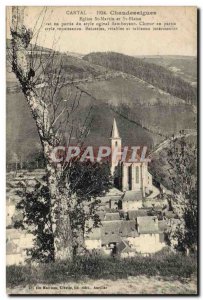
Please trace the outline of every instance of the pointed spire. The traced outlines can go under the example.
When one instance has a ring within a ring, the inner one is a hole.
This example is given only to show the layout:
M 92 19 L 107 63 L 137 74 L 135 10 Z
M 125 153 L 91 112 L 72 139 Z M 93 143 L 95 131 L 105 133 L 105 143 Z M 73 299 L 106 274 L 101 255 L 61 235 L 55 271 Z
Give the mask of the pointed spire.
M 111 134 L 111 138 L 120 138 L 118 130 L 117 125 L 115 118 L 114 118 L 112 130 Z

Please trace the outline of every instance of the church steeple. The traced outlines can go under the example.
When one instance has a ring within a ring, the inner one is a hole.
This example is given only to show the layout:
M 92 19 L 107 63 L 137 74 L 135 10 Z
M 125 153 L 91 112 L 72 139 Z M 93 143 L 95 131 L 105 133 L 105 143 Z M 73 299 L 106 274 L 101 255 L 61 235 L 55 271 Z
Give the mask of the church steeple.
M 115 118 L 114 118 L 112 130 L 111 134 L 111 138 L 114 139 L 119 139 L 120 138 L 118 130 L 117 125 Z
M 121 140 L 117 126 L 117 124 L 115 119 L 114 117 L 113 124 L 111 134 L 111 149 L 113 155 L 114 151 L 116 151 L 118 153 L 115 158 L 112 155 L 111 158 L 111 172 L 112 176 L 115 176 L 115 171 L 118 164 L 121 158 Z

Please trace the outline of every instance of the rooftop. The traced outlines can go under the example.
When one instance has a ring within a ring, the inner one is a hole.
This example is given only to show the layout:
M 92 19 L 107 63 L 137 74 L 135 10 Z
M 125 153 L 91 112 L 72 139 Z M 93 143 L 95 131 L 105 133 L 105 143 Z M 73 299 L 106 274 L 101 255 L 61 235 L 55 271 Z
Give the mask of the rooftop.
M 142 196 L 142 192 L 140 191 L 126 191 L 123 198 L 124 203 L 126 201 L 142 201 L 143 197 Z
M 87 235 L 86 233 L 86 239 L 89 240 L 100 240 L 101 238 L 101 228 L 92 228 L 91 233 L 90 231 Z
M 123 192 L 118 189 L 114 187 L 112 188 L 107 192 L 106 196 L 109 196 L 107 197 L 112 196 L 110 197 L 118 196 L 122 196 L 123 194 Z
M 121 220 L 117 221 L 104 221 L 102 222 L 101 233 L 102 244 L 113 242 L 119 242 L 121 239 L 121 237 L 135 237 L 139 236 L 137 231 L 136 229 L 136 225 L 135 221 L 129 221 Z
M 136 217 L 143 216 L 147 216 L 148 214 L 148 210 L 146 209 L 139 209 L 137 210 L 132 210 L 128 211 L 128 216 L 130 220 L 135 220 L 138 218 Z
M 111 138 L 118 138 L 119 140 L 120 137 L 117 126 L 115 118 L 114 117 L 113 125 L 111 133 Z
M 117 212 L 113 213 L 106 213 L 106 214 L 104 218 L 105 221 L 109 221 L 120 220 L 120 214 Z
M 167 221 L 165 220 L 161 220 L 158 222 L 158 226 L 160 231 L 164 231 L 168 228 Z
M 153 216 L 143 216 L 141 217 L 137 217 L 138 231 L 140 234 L 144 234 L 159 233 L 158 221 L 157 217 Z

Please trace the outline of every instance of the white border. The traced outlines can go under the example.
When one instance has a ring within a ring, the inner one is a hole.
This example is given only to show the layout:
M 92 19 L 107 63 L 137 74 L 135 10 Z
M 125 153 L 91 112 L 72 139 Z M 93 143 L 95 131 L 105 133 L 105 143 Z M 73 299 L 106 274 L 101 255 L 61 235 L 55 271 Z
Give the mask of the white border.
M 23 0 L 19 1 L 1 0 L 0 7 L 0 67 L 0 84 L 0 131 L 1 142 L 0 159 L 0 214 L 0 255 L 0 300 L 7 298 L 5 287 L 6 286 L 5 279 L 5 223 L 6 216 L 5 209 L 6 205 L 5 194 L 5 147 L 6 135 L 5 137 L 6 129 L 5 125 L 6 117 L 6 106 L 5 91 L 6 87 L 5 84 L 6 80 L 5 75 L 5 6 L 19 5 L 48 6 L 55 6 L 59 5 L 68 6 L 86 6 L 84 5 L 93 6 L 154 6 L 197 6 L 202 10 L 203 4 L 197 1 L 186 0 L 182 1 L 173 0 L 167 1 L 157 1 L 142 0 L 138 1 L 128 0 L 82 0 L 57 0 L 48 1 L 36 0 L 29 1 Z M 203 205 L 201 205 L 201 210 L 200 215 L 203 216 Z M 201 177 L 200 187 L 203 186 L 203 180 Z M 203 129 L 201 125 L 201 136 L 202 138 Z M 203 79 L 201 78 L 200 86 L 202 85 Z M 202 34 L 201 32 L 200 40 L 202 40 Z M 200 288 L 201 286 L 202 280 L 200 280 Z M 53 299 L 50 297 L 45 297 L 48 299 Z M 201 169 L 203 164 L 201 160 Z M 141 299 L 144 297 L 135 297 Z M 110 297 L 105 296 L 106 299 Z M 172 299 L 178 298 L 178 300 L 179 296 Z M 30 297 L 24 297 L 25 299 Z M 201 233 L 200 241 L 202 236 Z M 201 258 L 200 262 L 203 261 Z M 200 137 L 200 142 L 202 140 Z M 198 100 L 201 102 L 201 99 Z M 202 50 L 200 54 L 201 56 Z M 201 265 L 202 268 L 202 262 Z

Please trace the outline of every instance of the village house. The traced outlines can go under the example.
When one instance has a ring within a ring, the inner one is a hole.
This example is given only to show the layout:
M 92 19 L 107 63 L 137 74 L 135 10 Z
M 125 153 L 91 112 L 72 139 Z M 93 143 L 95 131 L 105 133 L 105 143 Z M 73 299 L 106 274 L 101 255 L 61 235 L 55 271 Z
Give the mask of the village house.
M 118 255 L 122 257 L 133 256 L 140 254 L 145 255 L 154 253 L 160 250 L 166 246 L 164 239 L 163 223 L 160 227 L 157 217 L 147 216 L 142 217 L 137 217 L 136 220 L 103 220 L 100 228 L 93 228 L 92 230 L 85 239 L 85 244 L 88 250 L 101 250 L 101 254 L 102 253 L 109 255 Z
M 26 185 L 28 188 L 33 190 L 37 182 L 41 179 L 44 174 L 44 170 L 36 170 L 30 173 L 26 170 L 22 170 L 17 173 L 10 172 L 7 176 L 7 187 L 6 210 L 7 214 L 6 223 L 6 265 L 14 265 L 24 264 L 29 257 L 27 254 L 27 250 L 32 249 L 34 242 L 34 236 L 28 233 L 24 230 L 14 228 L 14 224 L 16 220 L 22 220 L 22 213 L 16 209 L 16 206 L 21 199 L 17 192 L 21 191 Z
M 7 237 L 6 242 L 6 264 L 9 265 L 14 265 L 24 264 L 26 260 L 28 258 L 27 254 L 27 250 L 32 248 L 34 243 L 32 234 L 28 234 L 26 231 L 18 230 L 14 228 L 8 228 L 6 234 Z
M 152 183 L 152 177 L 148 170 L 148 161 L 127 162 L 119 161 L 115 163 L 112 159 L 111 164 L 111 173 L 114 178 L 115 186 L 102 198 L 97 212 L 102 225 L 98 228 L 93 228 L 85 237 L 85 248 L 91 252 L 95 250 L 104 255 L 118 255 L 121 257 L 132 257 L 138 255 L 147 255 L 158 251 L 165 247 L 164 237 L 164 233 L 167 227 L 165 218 L 172 213 L 168 212 L 167 202 L 158 198 L 160 191 Z M 35 170 L 29 173 L 25 170 L 22 170 L 14 175 L 9 173 L 7 183 L 7 256 L 9 264 L 24 264 L 27 257 L 26 250 L 32 247 L 33 243 L 33 236 L 22 231 L 13 228 L 14 220 L 16 216 L 16 205 L 20 199 L 15 193 L 22 189 L 25 184 L 32 190 L 41 179 L 44 174 L 44 170 Z M 112 148 L 117 147 L 121 148 L 121 140 L 115 119 L 114 119 L 111 137 L 111 144 Z M 163 211 L 163 219 L 159 220 L 157 216 L 153 216 L 149 215 L 150 208 L 165 207 Z
M 142 253 L 154 253 L 161 250 L 165 245 L 165 243 L 163 239 L 163 233 L 160 229 L 159 224 L 157 217 L 151 216 L 142 216 L 137 218 L 136 222 L 137 224 L 136 228 L 137 226 L 138 237 L 135 239 L 129 238 L 127 239 L 130 245 L 134 248 L 136 248 L 137 252 Z
M 85 239 L 85 246 L 87 250 L 100 249 L 101 249 L 102 245 L 101 244 L 101 228 L 95 228 L 91 231 L 92 232 L 88 234 Z
M 6 227 L 9 227 L 13 225 L 13 217 L 15 213 L 16 207 L 16 202 L 12 199 L 10 198 L 12 197 L 7 196 L 6 207 L 6 215 L 7 213 L 6 222 Z
M 122 210 L 125 212 L 127 212 L 131 210 L 137 210 L 141 208 L 142 208 L 143 204 L 143 199 L 141 191 L 136 191 L 138 192 L 132 191 L 126 191 L 123 196 L 122 201 Z

